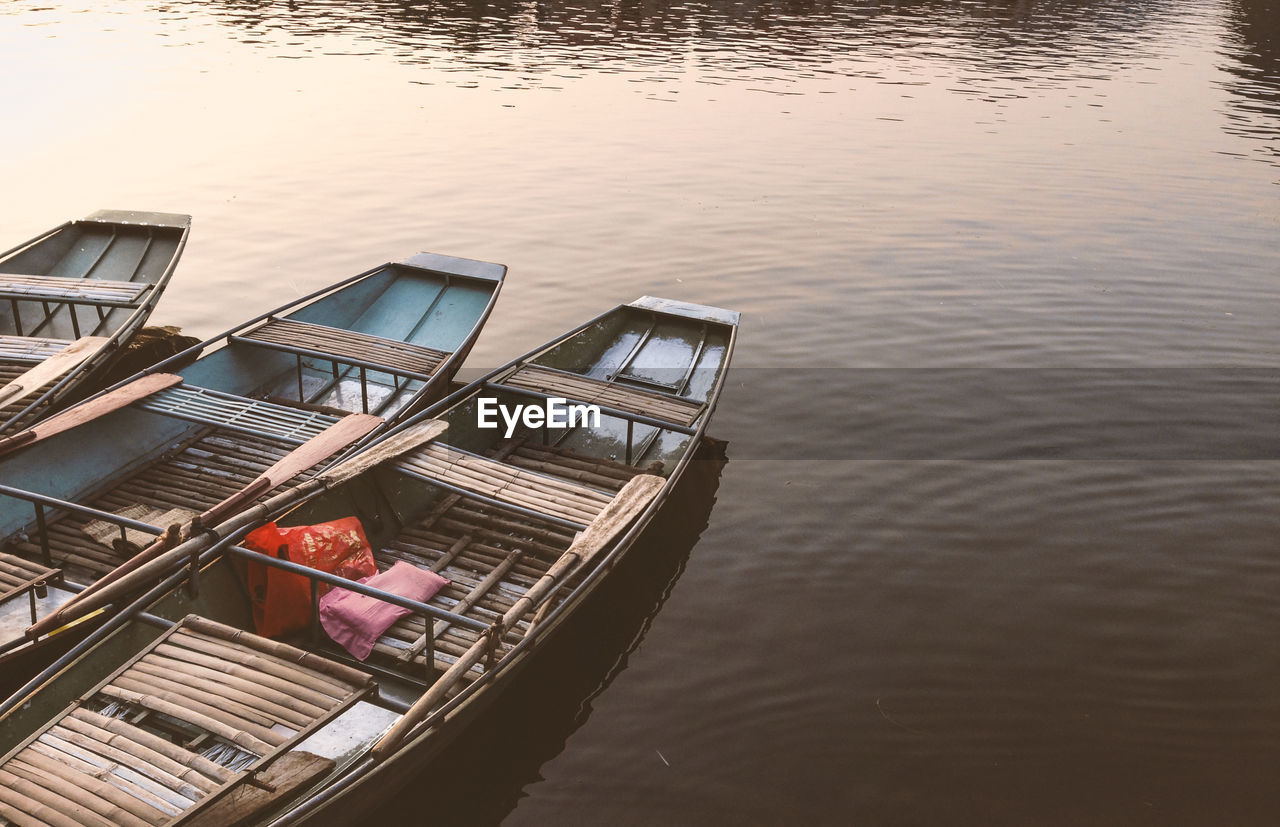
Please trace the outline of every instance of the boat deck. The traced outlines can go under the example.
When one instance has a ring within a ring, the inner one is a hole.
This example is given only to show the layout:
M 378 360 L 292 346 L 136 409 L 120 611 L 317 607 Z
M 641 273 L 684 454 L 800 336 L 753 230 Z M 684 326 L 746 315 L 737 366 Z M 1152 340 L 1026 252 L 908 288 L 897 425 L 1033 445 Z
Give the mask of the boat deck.
M 573 529 L 461 493 L 452 493 L 441 500 L 426 516 L 401 530 L 395 539 L 374 554 L 380 570 L 386 570 L 399 561 L 409 562 L 445 576 L 452 582 L 428 601 L 430 605 L 490 623 L 497 622 L 558 561 L 578 533 Z M 411 614 L 392 625 L 376 643 L 370 662 L 424 678 L 429 660 L 432 670 L 445 671 L 480 639 L 480 631 L 453 626 L 443 620 L 434 620 L 429 643 L 426 637 L 426 620 Z M 588 486 L 606 501 L 641 471 L 633 467 L 514 439 L 499 445 L 486 459 L 492 464 L 537 474 L 581 489 Z M 515 645 L 538 620 L 537 614 L 516 623 L 497 646 L 493 657 L 498 657 Z M 483 664 L 475 664 L 466 675 L 468 682 L 483 674 Z M 580 579 L 574 575 L 565 582 L 569 589 Z M 452 692 L 462 691 L 461 683 Z
M 288 441 L 251 436 L 210 427 L 200 431 L 194 438 L 84 502 L 92 508 L 117 514 L 142 506 L 156 517 L 177 508 L 198 513 L 236 493 L 296 446 Z M 88 585 L 138 551 L 139 542 L 102 542 L 92 534 L 95 521 L 81 514 L 50 514 L 47 520 L 51 563 L 62 568 L 72 581 Z M 36 530 L 31 529 L 25 537 L 12 541 L 10 551 L 34 562 L 44 559 Z M 294 479 L 293 484 L 307 478 L 305 474 Z M 168 526 L 155 525 L 157 534 Z
M 231 791 L 251 785 L 274 787 L 270 792 L 283 795 L 332 768 L 334 762 L 292 750 L 297 744 L 377 689 L 369 675 L 293 647 L 189 615 L 0 760 L 0 817 L 15 824 L 156 827 L 180 822 L 214 824 L 235 821 L 225 804 L 244 806 L 226 798 Z M 288 755 L 290 772 L 258 777 Z
M 572 401 L 611 407 L 628 413 L 640 414 L 688 427 L 700 417 L 705 406 L 699 402 L 669 393 L 641 389 L 613 382 L 607 382 L 573 373 L 526 363 L 504 380 L 502 384 L 543 394 L 560 395 Z

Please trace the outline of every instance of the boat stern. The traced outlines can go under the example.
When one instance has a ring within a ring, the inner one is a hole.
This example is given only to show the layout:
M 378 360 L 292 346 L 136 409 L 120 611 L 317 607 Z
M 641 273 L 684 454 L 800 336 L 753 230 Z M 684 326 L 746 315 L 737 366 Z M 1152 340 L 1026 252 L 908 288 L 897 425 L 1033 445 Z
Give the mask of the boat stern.
M 723 324 L 736 327 L 739 323 L 740 313 L 736 311 L 710 306 L 650 296 L 644 296 L 629 303 L 630 307 L 703 321 Z

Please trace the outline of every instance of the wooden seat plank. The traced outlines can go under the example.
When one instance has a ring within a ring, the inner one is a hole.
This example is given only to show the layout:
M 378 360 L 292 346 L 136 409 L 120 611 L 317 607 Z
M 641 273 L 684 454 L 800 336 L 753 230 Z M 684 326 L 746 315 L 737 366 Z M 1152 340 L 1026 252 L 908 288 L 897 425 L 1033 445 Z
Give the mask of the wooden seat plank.
M 85 279 L 25 274 L 0 273 L 0 299 L 59 302 L 114 307 L 137 307 L 141 302 L 141 296 L 153 286 L 143 282 L 129 282 L 98 279 Z
M 574 401 L 606 406 L 630 413 L 668 421 L 687 427 L 692 425 L 702 413 L 703 405 L 698 402 L 669 394 L 658 393 L 531 365 L 524 365 L 505 379 L 504 384 L 514 387 L 562 396 Z
M 288 319 L 273 318 L 254 329 L 231 339 L 296 354 L 321 356 L 345 363 L 418 379 L 427 380 L 448 356 L 447 352 L 410 343 L 339 328 Z

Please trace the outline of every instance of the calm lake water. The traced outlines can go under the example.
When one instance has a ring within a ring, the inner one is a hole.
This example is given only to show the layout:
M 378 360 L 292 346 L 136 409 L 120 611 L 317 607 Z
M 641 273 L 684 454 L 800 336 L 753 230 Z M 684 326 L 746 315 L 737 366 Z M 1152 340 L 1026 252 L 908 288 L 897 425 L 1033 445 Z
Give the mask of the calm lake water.
M 708 464 L 658 523 L 614 588 L 454 757 L 385 816 L 456 823 L 1273 824 L 1280 815 L 1280 193 L 1280 9 L 1273 0 L 1084 0 L 984 2 L 198 2 L 10 2 L 0 5 L 1 236 L 8 245 L 101 207 L 191 212 L 194 231 L 181 267 L 153 319 L 202 336 L 351 273 L 422 249 L 507 263 L 510 282 L 468 367 L 492 367 L 612 305 L 649 293 L 743 311 L 736 366 L 711 432 L 728 443 L 726 464 Z

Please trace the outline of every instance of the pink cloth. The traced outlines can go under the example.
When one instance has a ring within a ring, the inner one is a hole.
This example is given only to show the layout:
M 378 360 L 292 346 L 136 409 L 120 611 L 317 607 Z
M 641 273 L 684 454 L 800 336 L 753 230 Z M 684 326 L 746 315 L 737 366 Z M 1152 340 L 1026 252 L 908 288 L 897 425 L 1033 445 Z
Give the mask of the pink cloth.
M 320 621 L 327 634 L 361 662 L 368 657 L 377 638 L 399 618 L 410 613 L 411 610 L 341 588 L 334 588 L 319 600 Z M 419 602 L 425 602 L 451 581 L 433 572 L 422 569 L 400 560 L 386 571 L 360 580 L 358 582 Z

